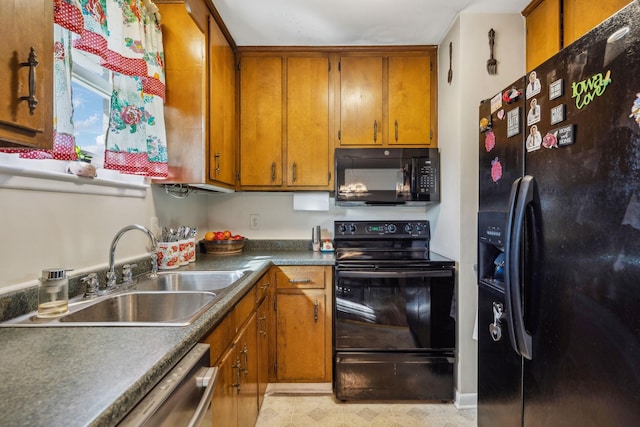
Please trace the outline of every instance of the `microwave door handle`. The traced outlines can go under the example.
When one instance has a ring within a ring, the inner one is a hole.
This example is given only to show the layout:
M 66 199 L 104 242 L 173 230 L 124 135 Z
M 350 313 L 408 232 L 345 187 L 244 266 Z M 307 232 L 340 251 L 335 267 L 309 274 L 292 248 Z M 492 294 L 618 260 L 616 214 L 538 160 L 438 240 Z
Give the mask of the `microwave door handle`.
M 202 377 L 197 377 L 196 380 L 197 384 L 201 387 L 205 387 L 205 390 L 191 419 L 187 425 L 187 427 L 196 427 L 200 426 L 207 412 L 212 404 L 212 398 L 214 394 L 219 372 L 217 367 L 209 367 Z

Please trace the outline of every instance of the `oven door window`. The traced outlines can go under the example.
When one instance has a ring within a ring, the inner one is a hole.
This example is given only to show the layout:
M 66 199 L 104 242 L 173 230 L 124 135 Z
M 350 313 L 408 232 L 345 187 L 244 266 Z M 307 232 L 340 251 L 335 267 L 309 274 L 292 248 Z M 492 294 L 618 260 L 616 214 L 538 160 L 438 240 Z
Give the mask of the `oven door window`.
M 455 345 L 455 312 L 453 271 L 449 269 L 429 271 L 403 271 L 398 269 L 391 271 L 369 270 L 360 270 L 336 271 L 335 307 L 336 313 L 335 317 L 336 349 L 340 351 L 345 350 L 380 350 L 384 351 L 405 350 L 430 350 L 453 349 Z

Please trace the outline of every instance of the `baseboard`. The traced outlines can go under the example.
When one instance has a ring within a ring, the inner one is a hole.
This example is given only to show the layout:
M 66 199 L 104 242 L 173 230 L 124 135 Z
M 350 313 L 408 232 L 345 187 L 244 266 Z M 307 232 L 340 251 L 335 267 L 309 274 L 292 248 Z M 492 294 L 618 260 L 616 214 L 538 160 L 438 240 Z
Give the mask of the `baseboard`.
M 461 409 L 469 409 L 477 407 L 477 393 L 468 393 L 462 394 L 456 391 L 454 404 L 456 408 Z
M 333 390 L 332 387 L 332 383 L 269 383 L 265 393 L 267 395 L 279 395 L 302 394 L 316 395 L 321 394 L 332 394 Z

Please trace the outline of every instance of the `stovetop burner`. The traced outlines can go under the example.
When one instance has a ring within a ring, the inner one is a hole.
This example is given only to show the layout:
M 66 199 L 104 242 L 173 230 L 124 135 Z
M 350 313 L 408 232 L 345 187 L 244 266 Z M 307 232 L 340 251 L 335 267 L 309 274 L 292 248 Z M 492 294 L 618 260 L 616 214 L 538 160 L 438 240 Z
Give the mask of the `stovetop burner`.
M 430 252 L 430 227 L 428 221 L 335 221 L 334 226 L 334 245 L 337 264 L 345 265 L 372 264 L 376 266 L 421 265 L 450 264 L 451 260 Z

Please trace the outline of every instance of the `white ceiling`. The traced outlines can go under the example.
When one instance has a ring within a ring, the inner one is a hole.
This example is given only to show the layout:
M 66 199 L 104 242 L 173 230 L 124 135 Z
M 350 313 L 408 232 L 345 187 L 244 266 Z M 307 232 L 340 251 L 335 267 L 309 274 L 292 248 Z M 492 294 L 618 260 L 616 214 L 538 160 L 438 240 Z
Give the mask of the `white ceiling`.
M 443 39 L 455 18 L 460 12 L 487 13 L 520 13 L 531 0 L 211 0 L 215 6 L 238 46 L 342 46 L 365 45 L 437 45 Z

